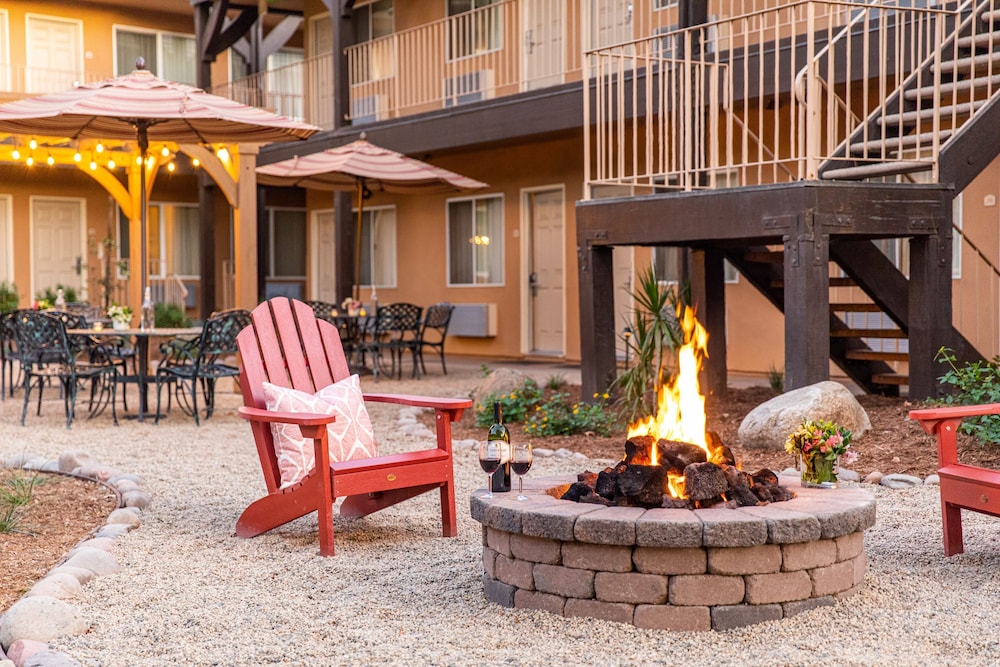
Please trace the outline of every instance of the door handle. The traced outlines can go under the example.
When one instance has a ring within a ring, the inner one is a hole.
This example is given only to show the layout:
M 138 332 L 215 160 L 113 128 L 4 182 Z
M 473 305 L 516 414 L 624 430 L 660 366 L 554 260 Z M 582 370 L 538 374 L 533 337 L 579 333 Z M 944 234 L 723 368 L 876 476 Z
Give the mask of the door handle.
M 529 274 L 529 286 L 533 291 L 537 291 L 539 285 L 537 273 L 533 272 Z
M 75 261 L 74 269 L 77 276 L 82 275 L 82 257 L 78 256 Z

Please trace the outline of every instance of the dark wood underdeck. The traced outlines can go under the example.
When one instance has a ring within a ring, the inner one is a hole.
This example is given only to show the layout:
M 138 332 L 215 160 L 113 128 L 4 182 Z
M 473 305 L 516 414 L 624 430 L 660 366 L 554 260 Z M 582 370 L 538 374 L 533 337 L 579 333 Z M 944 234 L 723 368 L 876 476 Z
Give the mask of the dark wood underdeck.
M 613 302 L 612 246 L 680 246 L 692 249 L 692 298 L 710 337 L 706 376 L 709 392 L 726 390 L 724 257 L 735 249 L 778 244 L 784 247 L 782 297 L 785 315 L 785 385 L 789 390 L 829 378 L 830 344 L 829 263 L 832 245 L 876 238 L 908 238 L 910 246 L 910 276 L 907 285 L 907 329 L 910 353 L 910 396 L 929 396 L 937 393 L 935 353 L 943 345 L 956 346 L 951 325 L 951 225 L 953 189 L 946 185 L 930 185 L 802 181 L 786 184 L 581 201 L 576 207 L 581 313 L 581 348 L 584 396 L 607 387 L 616 372 L 615 343 L 615 313 L 605 305 Z

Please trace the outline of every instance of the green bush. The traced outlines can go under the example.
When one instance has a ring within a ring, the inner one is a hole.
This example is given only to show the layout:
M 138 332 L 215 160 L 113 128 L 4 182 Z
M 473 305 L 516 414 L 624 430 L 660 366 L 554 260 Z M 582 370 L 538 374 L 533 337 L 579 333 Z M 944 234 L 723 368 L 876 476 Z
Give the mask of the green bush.
M 554 394 L 547 400 L 535 406 L 535 411 L 529 418 L 525 427 L 526 433 L 539 436 L 562 435 L 569 435 L 585 433 L 593 433 L 603 436 L 611 435 L 614 420 L 613 415 L 606 410 L 605 401 L 609 395 L 594 395 L 598 402 L 592 403 L 583 402 L 569 403 L 569 394 L 560 392 Z
M 65 286 L 59 283 L 54 287 L 47 287 L 35 295 L 39 302 L 44 301 L 50 304 L 54 304 L 56 300 L 58 290 L 62 288 L 64 298 L 67 303 L 77 302 L 77 294 L 76 289 L 70 286 Z
M 154 321 L 156 327 L 165 328 L 182 328 L 191 326 L 191 319 L 187 317 L 182 307 L 176 304 L 156 303 L 154 306 Z
M 935 401 L 936 405 L 974 405 L 1000 402 L 1000 357 L 994 357 L 992 361 L 977 361 L 958 367 L 953 350 L 942 346 L 934 359 L 951 367 L 944 375 L 938 378 L 940 383 L 952 387 L 952 393 Z M 959 431 L 976 437 L 985 443 L 1000 444 L 1000 415 L 985 415 L 965 419 L 960 426 Z
M 19 304 L 19 294 L 16 285 L 12 282 L 0 281 L 0 314 L 10 312 L 17 309 Z
M 529 378 L 523 382 L 521 386 L 515 389 L 511 393 L 503 395 L 489 395 L 480 403 L 476 407 L 476 423 L 478 427 L 488 428 L 493 422 L 493 403 L 499 401 L 501 404 L 504 421 L 510 423 L 519 423 L 524 422 L 529 414 L 543 397 L 542 392 L 535 381 Z

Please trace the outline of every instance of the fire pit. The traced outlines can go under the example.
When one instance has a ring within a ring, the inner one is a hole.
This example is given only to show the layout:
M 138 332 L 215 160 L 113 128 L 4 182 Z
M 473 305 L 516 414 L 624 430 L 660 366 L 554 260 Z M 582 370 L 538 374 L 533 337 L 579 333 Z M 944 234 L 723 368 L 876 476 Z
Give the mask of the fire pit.
M 873 496 L 857 488 L 823 489 L 799 488 L 795 479 L 782 477 L 781 483 L 794 486 L 797 497 L 782 503 L 737 508 L 681 509 L 617 507 L 571 502 L 553 497 L 575 480 L 568 478 L 525 479 L 526 501 L 515 501 L 511 493 L 484 500 L 478 491 L 471 498 L 471 516 L 483 525 L 484 588 L 487 599 L 501 606 L 543 610 L 568 617 L 585 616 L 631 624 L 643 628 L 678 630 L 726 629 L 785 617 L 849 597 L 861 588 L 867 566 L 862 533 L 876 522 Z
M 530 480 L 525 491 L 529 501 L 471 496 L 472 517 L 483 525 L 484 588 L 488 599 L 503 606 L 545 610 L 567 616 L 587 616 L 633 624 L 638 627 L 677 630 L 725 629 L 782 618 L 850 596 L 861 587 L 866 569 L 863 533 L 876 522 L 874 497 L 859 489 L 813 489 L 800 487 L 796 478 L 781 479 L 769 469 L 745 474 L 729 449 L 708 431 L 698 376 L 708 336 L 689 308 L 678 314 L 685 341 L 678 351 L 677 376 L 658 388 L 656 413 L 629 426 L 623 461 L 598 473 L 583 472 L 574 479 Z

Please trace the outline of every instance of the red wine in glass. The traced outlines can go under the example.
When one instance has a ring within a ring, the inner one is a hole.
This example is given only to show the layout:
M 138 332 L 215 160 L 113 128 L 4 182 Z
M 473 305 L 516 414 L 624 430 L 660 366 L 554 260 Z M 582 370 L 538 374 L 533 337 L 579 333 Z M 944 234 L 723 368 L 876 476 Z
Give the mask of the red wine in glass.
M 478 456 L 481 467 L 488 476 L 486 491 L 482 498 L 493 498 L 491 487 L 492 476 L 500 467 L 502 462 L 501 451 L 496 441 L 484 441 L 480 443 Z
M 527 497 L 523 495 L 523 476 L 528 472 L 531 467 L 533 459 L 532 445 L 528 443 L 518 444 L 512 445 L 511 469 L 518 477 L 518 494 L 515 500 L 527 500 Z

